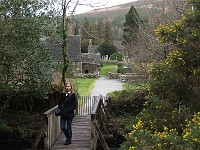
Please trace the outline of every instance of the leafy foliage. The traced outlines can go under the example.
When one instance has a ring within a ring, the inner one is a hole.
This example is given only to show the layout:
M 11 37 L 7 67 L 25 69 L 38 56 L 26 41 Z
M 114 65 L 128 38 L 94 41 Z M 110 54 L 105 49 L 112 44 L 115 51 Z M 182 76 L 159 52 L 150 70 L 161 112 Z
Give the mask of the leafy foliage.
M 115 60 L 122 61 L 123 57 L 123 55 L 121 53 L 117 52 L 115 53 L 114 53 L 110 56 L 110 60 Z
M 125 71 L 123 67 L 118 67 L 117 69 L 117 73 L 125 74 L 124 73 Z
M 131 131 L 126 135 L 127 141 L 122 144 L 120 149 L 141 149 L 145 148 L 154 149 L 183 149 L 195 147 L 194 148 L 200 147 L 197 143 L 198 139 L 194 133 L 192 137 L 190 137 L 192 132 L 196 131 L 199 127 L 197 124 L 200 122 L 197 116 L 192 117 L 187 115 L 189 114 L 187 109 L 183 109 L 179 111 L 170 104 L 169 101 L 164 100 L 160 100 L 154 96 L 149 96 L 145 105 L 146 109 L 145 109 L 133 120 L 133 124 L 129 128 Z M 188 135 L 189 140 L 184 140 Z M 188 120 L 184 119 L 188 117 Z M 188 130 L 188 125 L 190 127 Z M 193 120 L 193 122 L 190 121 Z
M 98 47 L 98 51 L 101 55 L 102 56 L 108 55 L 109 58 L 110 56 L 111 55 L 117 51 L 115 46 L 107 42 L 105 42 Z
M 146 96 L 147 92 L 146 90 L 137 91 L 137 92 L 129 90 L 130 91 L 124 90 L 120 91 L 116 91 L 111 94 L 110 95 L 111 99 L 112 107 L 111 109 L 113 114 L 118 116 L 119 115 L 126 115 L 130 114 L 132 115 L 136 115 L 144 108 L 143 105 L 146 100 L 143 98 Z
M 120 62 L 117 64 L 117 73 L 119 73 L 124 74 L 125 70 L 124 69 L 124 63 Z
M 199 15 L 199 2 L 194 1 L 190 1 L 187 11 L 183 15 L 182 19 L 173 21 L 165 26 L 160 25 L 155 31 L 158 37 L 158 40 L 162 43 L 170 44 L 174 44 L 177 48 L 171 51 L 168 55 L 166 60 L 158 63 L 153 63 L 151 68 L 150 73 L 152 77 L 151 86 L 152 91 L 159 95 L 161 97 L 172 100 L 176 103 L 177 102 L 187 106 L 187 107 L 191 108 L 191 111 L 199 111 L 197 104 L 199 104 L 198 100 L 200 97 L 199 93 L 200 85 L 200 50 L 200 43 L 199 45 L 200 37 L 200 30 L 199 32 L 200 21 L 197 19 Z M 193 4 L 194 10 L 190 8 L 190 4 Z
M 47 28 L 45 28 L 45 21 L 42 19 L 45 17 L 44 13 L 40 13 L 41 9 L 45 9 L 46 3 L 40 3 L 37 1 L 25 1 L 21 0 L 19 1 L 11 0 L 7 1 L 3 0 L 0 2 L 1 12 L 2 16 L 0 20 L 1 24 L 0 29 L 0 68 L 0 85 L 1 87 L 0 92 L 6 94 L 11 94 L 20 92 L 24 91 L 27 92 L 34 91 L 35 97 L 39 97 L 46 98 L 48 92 L 50 88 L 52 73 L 54 65 L 49 51 L 43 43 L 41 39 L 43 35 L 45 35 Z M 30 97 L 29 101 L 33 104 L 33 99 Z M 15 100 L 13 98 L 10 103 Z
M 137 37 L 137 33 L 139 26 L 139 15 L 134 7 L 135 6 L 131 6 L 130 10 L 129 11 L 126 15 L 125 18 L 124 28 L 123 35 L 123 39 L 125 40 L 123 40 L 122 44 L 126 45 L 127 44 L 131 44 L 135 42 Z

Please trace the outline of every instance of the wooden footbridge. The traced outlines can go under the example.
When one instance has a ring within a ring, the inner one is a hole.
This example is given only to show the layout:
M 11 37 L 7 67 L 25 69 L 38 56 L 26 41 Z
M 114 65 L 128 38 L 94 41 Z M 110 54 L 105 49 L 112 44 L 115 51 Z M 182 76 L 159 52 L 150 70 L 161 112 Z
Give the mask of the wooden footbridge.
M 108 97 L 96 96 L 92 96 L 94 97 L 81 97 L 78 101 L 78 108 L 76 111 L 76 115 L 72 123 L 72 144 L 68 145 L 63 145 L 65 141 L 65 138 L 60 129 L 60 117 L 56 117 L 54 114 L 57 107 L 58 106 L 56 106 L 44 113 L 46 117 L 46 125 L 44 145 L 44 149 L 47 150 L 62 150 L 66 149 L 75 150 L 97 150 L 100 145 L 101 149 L 108 150 L 109 148 L 106 142 L 105 137 L 112 137 L 111 133 L 110 133 L 108 128 L 109 122 L 107 115 L 108 117 L 108 107 L 109 102 Z

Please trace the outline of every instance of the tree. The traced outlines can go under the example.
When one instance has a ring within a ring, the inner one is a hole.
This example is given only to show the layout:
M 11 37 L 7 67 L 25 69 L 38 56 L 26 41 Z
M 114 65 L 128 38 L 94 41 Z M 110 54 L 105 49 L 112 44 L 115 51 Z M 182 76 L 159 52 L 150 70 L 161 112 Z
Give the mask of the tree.
M 136 72 L 148 75 L 148 64 L 155 60 L 161 60 L 166 59 L 166 56 L 174 47 L 175 46 L 169 43 L 161 43 L 158 41 L 154 31 L 156 27 L 160 24 L 167 24 L 167 21 L 172 20 L 178 19 L 181 17 L 181 13 L 183 10 L 183 4 L 179 2 L 181 1 L 175 0 L 170 0 L 166 1 L 158 1 L 154 4 L 155 6 L 161 8 L 156 10 L 153 8 L 145 8 L 141 10 L 142 9 L 138 9 L 137 8 L 140 19 L 138 26 L 137 37 L 133 44 L 132 45 L 127 43 L 127 45 L 124 44 L 124 52 L 126 63 L 132 68 L 133 72 Z M 143 6 L 147 6 L 149 5 L 149 1 L 143 1 Z
M 4 104 L 4 109 L 7 104 L 15 103 L 25 107 L 21 109 L 32 109 L 35 99 L 45 99 L 51 87 L 52 75 L 53 62 L 51 58 L 50 51 L 46 47 L 42 41 L 41 38 L 45 35 L 47 30 L 44 18 L 49 16 L 45 16 L 44 10 L 46 3 L 35 1 L 30 1 L 0 0 L 0 12 L 1 16 L 0 21 L 0 39 L 1 37 L 0 46 L 0 92 L 6 94 L 15 94 L 15 96 L 18 101 L 11 101 L 15 99 L 7 99 Z M 18 97 L 22 97 L 25 93 L 29 95 L 27 99 L 17 98 Z
M 109 58 L 110 56 L 111 55 L 116 52 L 117 52 L 116 47 L 113 45 L 109 43 L 105 42 L 98 47 L 98 51 L 101 55 L 102 56 L 108 55 Z
M 123 55 L 121 53 L 117 52 L 112 54 L 111 53 L 110 58 L 111 60 L 115 60 L 122 61 L 123 59 Z
M 124 30 L 123 33 L 123 40 L 122 44 L 126 45 L 129 44 L 135 44 L 137 36 L 137 31 L 138 33 L 140 18 L 139 20 L 139 15 L 134 7 L 135 6 L 131 6 L 130 10 L 128 12 L 125 16 Z
M 66 0 L 64 0 L 62 7 L 62 30 L 61 28 L 62 32 L 62 45 L 61 43 L 63 58 L 63 63 L 62 76 L 62 80 L 61 80 L 63 84 L 63 86 L 66 82 L 66 74 L 69 69 L 69 63 L 70 63 L 67 51 L 67 36 L 68 32 L 67 28 L 68 30 L 69 17 L 68 19 L 66 13 L 67 6 L 71 0 L 67 3 L 66 4 Z

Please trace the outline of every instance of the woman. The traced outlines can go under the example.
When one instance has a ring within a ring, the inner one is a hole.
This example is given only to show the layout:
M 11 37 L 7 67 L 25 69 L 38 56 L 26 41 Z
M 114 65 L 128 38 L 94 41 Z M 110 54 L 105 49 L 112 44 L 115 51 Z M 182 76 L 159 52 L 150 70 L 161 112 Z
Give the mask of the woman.
M 60 127 L 64 134 L 66 138 L 64 145 L 68 145 L 71 144 L 72 134 L 72 126 L 71 128 L 73 118 L 74 116 L 74 110 L 76 109 L 77 105 L 77 99 L 72 87 L 71 83 L 68 82 L 65 84 L 64 91 L 60 96 L 58 104 L 58 107 L 62 105 L 62 103 L 65 107 L 64 106 L 65 111 L 65 115 L 60 117 Z M 66 126 L 66 121 L 67 123 L 67 129 Z

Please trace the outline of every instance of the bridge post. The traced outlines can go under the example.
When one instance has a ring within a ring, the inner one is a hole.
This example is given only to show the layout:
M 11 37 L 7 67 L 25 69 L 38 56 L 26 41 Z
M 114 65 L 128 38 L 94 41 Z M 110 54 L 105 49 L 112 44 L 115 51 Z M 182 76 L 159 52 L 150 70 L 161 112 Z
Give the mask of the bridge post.
M 52 146 L 61 134 L 60 123 L 60 117 L 55 116 L 55 111 L 58 106 L 56 106 L 52 108 L 44 113 L 44 115 L 46 115 L 47 122 L 46 127 L 47 127 L 46 132 L 46 136 L 44 140 L 44 150 L 50 150 Z

